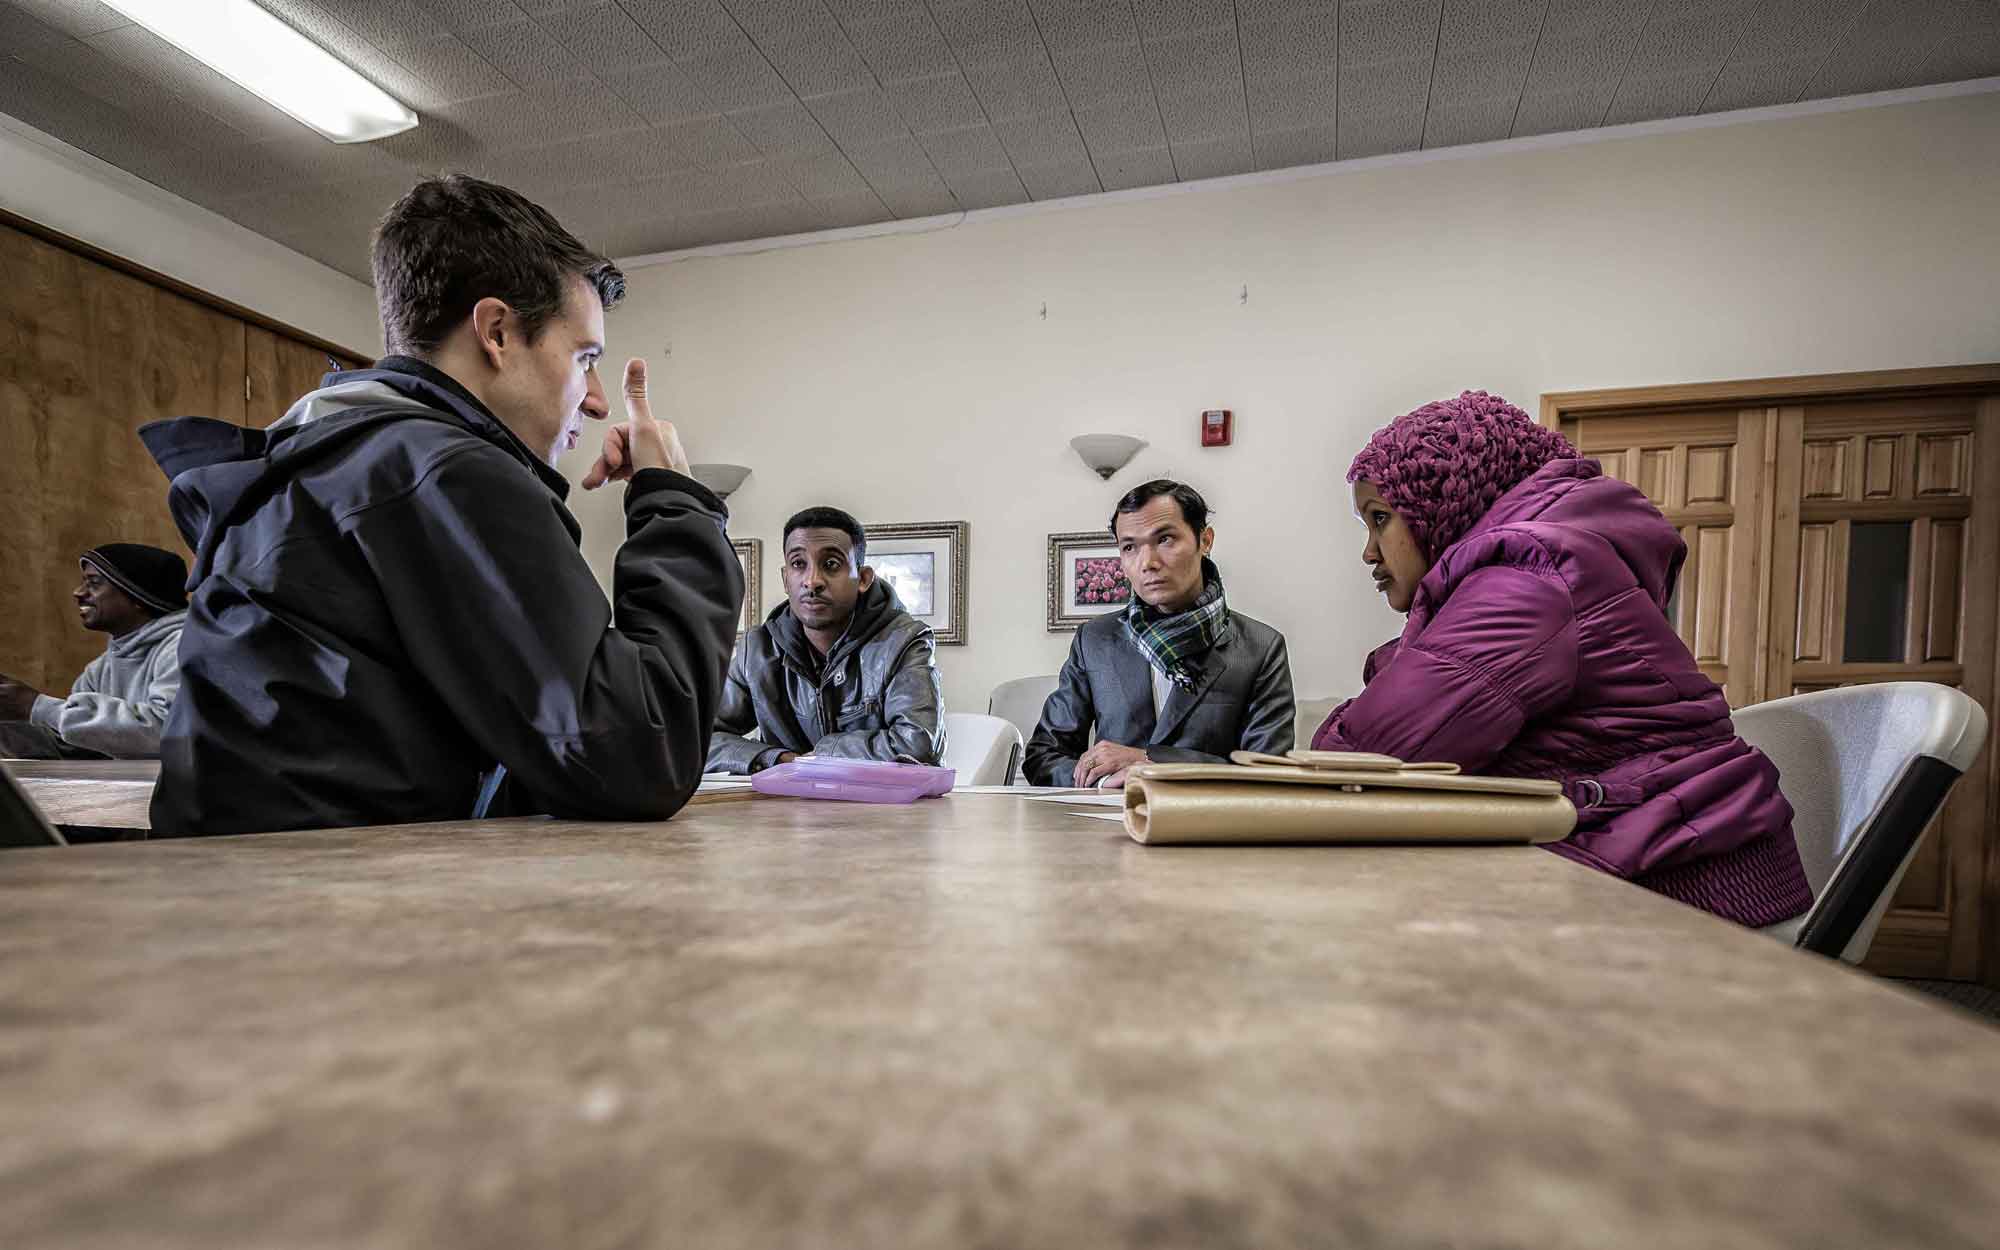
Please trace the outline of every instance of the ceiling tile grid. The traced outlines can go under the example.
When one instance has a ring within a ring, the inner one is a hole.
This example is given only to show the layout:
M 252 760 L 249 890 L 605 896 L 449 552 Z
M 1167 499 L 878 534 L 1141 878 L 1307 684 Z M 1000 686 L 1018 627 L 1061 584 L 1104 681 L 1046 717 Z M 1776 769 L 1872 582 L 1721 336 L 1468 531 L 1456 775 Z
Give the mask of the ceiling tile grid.
M 96 0 L 0 0 L 0 110 L 358 277 L 365 277 L 368 232 L 387 203 L 419 176 L 454 168 L 518 185 L 616 253 L 646 252 L 1568 130 L 2000 75 L 2000 0 L 257 0 L 421 114 L 418 129 L 367 145 L 335 146 Z

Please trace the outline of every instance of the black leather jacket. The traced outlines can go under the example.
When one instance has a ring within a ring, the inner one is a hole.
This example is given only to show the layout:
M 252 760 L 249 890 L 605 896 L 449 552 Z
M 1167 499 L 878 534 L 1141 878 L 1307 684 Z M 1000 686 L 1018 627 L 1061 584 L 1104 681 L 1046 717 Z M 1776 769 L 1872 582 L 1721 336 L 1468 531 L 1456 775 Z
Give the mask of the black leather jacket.
M 937 764 L 945 748 L 941 681 L 935 666 L 933 629 L 907 614 L 887 583 L 878 580 L 860 598 L 847 630 L 822 659 L 785 603 L 743 638 L 731 660 L 708 756 L 707 771 L 748 774 L 773 764 L 781 752 L 834 757 Z M 762 741 L 742 736 L 760 729 Z

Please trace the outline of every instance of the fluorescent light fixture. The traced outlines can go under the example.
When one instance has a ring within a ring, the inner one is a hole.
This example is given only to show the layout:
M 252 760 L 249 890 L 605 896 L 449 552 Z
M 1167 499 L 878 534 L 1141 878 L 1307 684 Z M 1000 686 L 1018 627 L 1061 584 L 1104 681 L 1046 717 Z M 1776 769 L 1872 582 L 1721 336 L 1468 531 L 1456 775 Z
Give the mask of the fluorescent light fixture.
M 108 5 L 335 143 L 353 143 L 381 139 L 412 128 L 419 123 L 415 113 L 322 48 L 250 0 L 105 0 Z

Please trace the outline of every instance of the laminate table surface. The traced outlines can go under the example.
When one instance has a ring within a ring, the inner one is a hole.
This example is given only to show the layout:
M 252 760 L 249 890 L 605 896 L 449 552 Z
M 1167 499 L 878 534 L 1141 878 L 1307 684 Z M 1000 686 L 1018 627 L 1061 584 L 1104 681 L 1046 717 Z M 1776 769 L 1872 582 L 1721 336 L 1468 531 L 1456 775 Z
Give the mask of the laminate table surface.
M 101 760 L 57 761 L 7 760 L 7 769 L 21 782 L 23 790 L 52 823 L 113 829 L 146 830 L 150 828 L 149 807 L 159 771 L 158 760 Z
M 0 1241 L 13 1250 L 47 1247 L 1500 1246 L 1992 1247 L 2000 1224 L 2000 1029 L 1532 848 L 1142 848 L 1113 824 L 1009 795 L 959 794 L 902 808 L 772 799 L 695 806 L 663 825 L 493 821 L 0 852 Z

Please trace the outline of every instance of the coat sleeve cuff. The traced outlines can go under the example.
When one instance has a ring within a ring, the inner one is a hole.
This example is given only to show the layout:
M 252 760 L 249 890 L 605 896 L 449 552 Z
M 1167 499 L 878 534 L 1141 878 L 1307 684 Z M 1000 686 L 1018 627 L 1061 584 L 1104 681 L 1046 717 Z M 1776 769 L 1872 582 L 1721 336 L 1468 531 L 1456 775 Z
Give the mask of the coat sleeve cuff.
M 727 519 L 729 510 L 723 500 L 694 478 L 670 469 L 660 468 L 646 468 L 634 473 L 628 484 L 626 495 L 626 506 L 628 511 L 638 497 L 661 490 L 678 490 L 691 496 L 705 508 Z
M 64 701 L 45 694 L 39 694 L 32 707 L 29 720 L 33 723 L 54 731 L 57 727 L 61 711 L 65 705 Z

